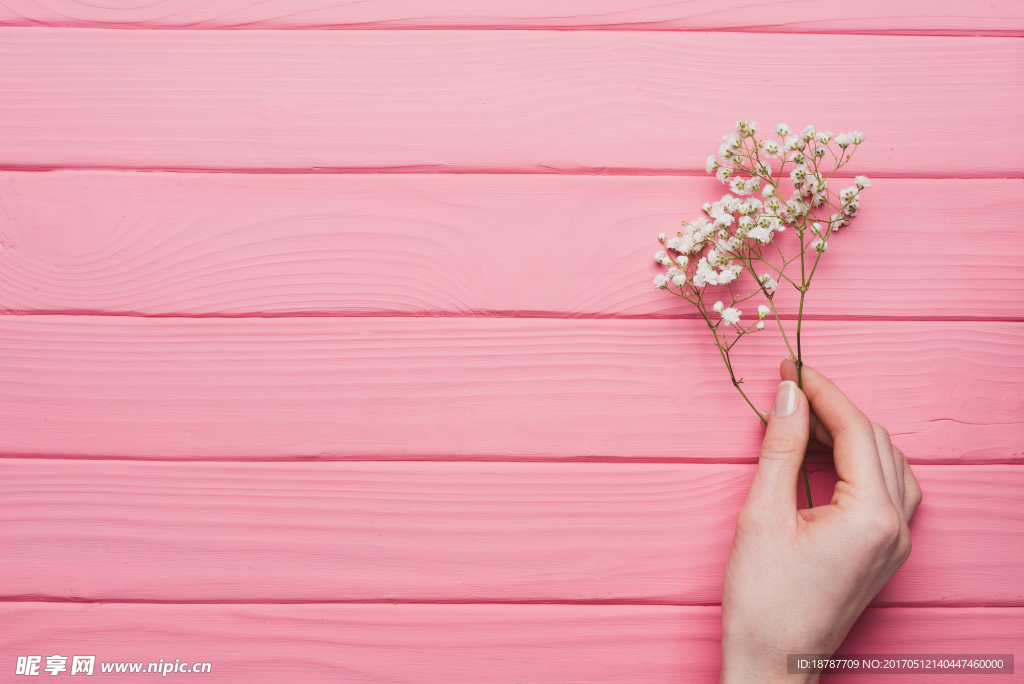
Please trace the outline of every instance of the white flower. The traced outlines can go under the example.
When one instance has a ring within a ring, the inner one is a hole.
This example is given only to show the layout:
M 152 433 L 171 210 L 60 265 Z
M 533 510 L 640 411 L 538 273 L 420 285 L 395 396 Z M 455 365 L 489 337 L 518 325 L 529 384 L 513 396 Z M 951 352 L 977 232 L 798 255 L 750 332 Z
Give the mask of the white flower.
M 758 306 L 758 315 L 760 319 L 765 318 L 770 312 L 770 308 L 764 304 Z
M 805 148 L 806 144 L 799 136 L 795 135 L 785 138 L 785 149 L 788 151 L 801 151 Z
M 865 138 L 865 134 L 859 131 L 854 131 L 850 133 L 852 144 L 858 145 L 864 142 Z
M 732 215 L 727 213 L 724 213 L 716 218 L 714 225 L 719 228 L 731 226 L 735 219 Z
M 744 195 L 748 193 L 745 186 L 745 179 L 738 177 L 733 177 L 730 181 L 730 190 L 738 195 Z
M 819 237 L 818 239 L 814 240 L 810 245 L 811 248 L 823 253 L 828 251 L 828 242 Z
M 770 294 L 774 293 L 778 286 L 777 282 L 767 273 L 766 273 L 761 276 L 760 280 L 766 291 Z
M 723 205 L 729 213 L 737 212 L 742 202 L 739 198 L 727 194 L 721 198 L 722 207 Z
M 740 316 L 742 312 L 732 307 L 729 307 L 721 312 L 721 320 L 725 326 L 734 325 L 738 325 L 740 321 Z
M 717 301 L 712 307 L 714 311 L 720 314 L 724 311 L 724 305 L 722 301 Z
M 733 171 L 732 167 L 722 166 L 717 169 L 716 177 L 723 183 L 732 175 Z
M 859 190 L 856 186 L 851 186 L 841 190 L 839 193 L 839 197 L 843 203 L 848 203 L 853 201 L 857 197 Z
M 859 208 L 859 201 L 852 201 L 842 207 L 842 211 L 847 217 L 851 218 L 855 217 Z
M 782 137 L 789 135 L 791 131 L 790 127 L 787 124 L 779 122 L 774 128 L 772 132 L 776 135 Z
M 734 155 L 734 150 L 741 148 L 742 143 L 741 139 L 735 134 L 726 134 L 721 141 L 718 156 L 729 158 Z
M 730 268 L 728 269 L 723 269 L 718 277 L 718 284 L 723 285 L 727 284 L 734 280 L 737 276 L 736 271 Z
M 767 140 L 764 145 L 764 149 L 767 155 L 772 156 L 779 157 L 781 150 L 780 146 L 778 142 L 773 140 Z
M 844 149 L 848 147 L 852 142 L 852 138 L 851 134 L 841 133 L 836 136 L 835 140 L 839 147 Z
M 763 321 L 759 321 L 756 326 L 757 329 L 759 330 L 763 330 L 765 326 L 764 322 Z
M 685 274 L 679 274 L 672 277 L 672 282 L 678 287 L 683 287 L 687 281 Z
M 709 202 L 705 202 L 702 206 L 702 210 L 706 213 L 710 214 L 713 205 Z
M 672 259 L 663 251 L 658 251 L 654 257 L 655 261 L 663 265 L 668 266 L 672 265 Z
M 742 119 L 744 120 L 737 121 L 735 125 L 735 129 L 737 133 L 744 137 L 752 136 L 757 130 L 757 126 L 756 122 L 749 121 L 748 119 Z
M 688 261 L 688 257 L 681 255 L 676 258 L 676 262 L 683 268 L 687 267 Z
M 775 189 L 773 185 L 768 185 L 763 188 L 761 192 L 764 197 L 769 198 L 775 195 Z
M 813 222 L 811 226 L 811 232 L 816 235 L 820 233 L 822 227 L 820 223 L 816 222 Z
M 660 242 L 664 243 L 666 239 L 666 235 L 662 232 L 663 233 L 659 233 L 658 238 L 659 242 Z
M 791 178 L 795 186 L 800 187 L 804 182 L 809 172 L 805 166 L 799 165 L 791 171 Z
M 663 289 L 667 287 L 668 279 L 664 274 L 659 274 L 655 276 L 653 283 L 656 288 Z
M 767 243 L 771 241 L 772 237 L 772 233 L 768 229 L 761 227 L 756 227 L 749 230 L 747 234 L 747 238 L 755 239 L 762 243 Z
M 702 287 L 708 284 L 718 284 L 718 275 L 708 263 L 706 258 L 702 258 L 698 263 L 696 271 L 693 276 L 692 281 L 695 286 Z
M 861 190 L 872 186 L 869 180 L 866 176 L 860 175 L 856 176 L 854 180 L 857 187 Z
M 820 131 L 815 135 L 815 139 L 819 142 L 823 144 L 828 144 L 832 137 L 832 133 L 828 131 Z
M 799 135 L 802 140 L 806 142 L 809 141 L 815 137 L 815 125 L 808 125 L 803 129 Z
M 720 165 L 715 155 L 712 155 L 707 158 L 706 165 L 706 172 L 710 174 L 717 169 Z
M 806 156 L 801 152 L 797 152 L 791 156 L 791 161 L 797 164 L 806 164 L 807 160 Z

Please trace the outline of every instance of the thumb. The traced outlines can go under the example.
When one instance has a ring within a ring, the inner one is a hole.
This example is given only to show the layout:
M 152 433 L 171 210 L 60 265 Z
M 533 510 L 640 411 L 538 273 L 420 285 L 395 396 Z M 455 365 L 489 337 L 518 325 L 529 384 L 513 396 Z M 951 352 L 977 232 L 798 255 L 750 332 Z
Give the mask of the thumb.
M 780 382 L 774 404 L 768 415 L 768 423 L 763 440 L 759 462 L 746 504 L 760 515 L 776 514 L 787 515 L 795 511 L 797 503 L 796 484 L 807 446 L 809 434 L 809 409 L 806 397 L 793 381 Z

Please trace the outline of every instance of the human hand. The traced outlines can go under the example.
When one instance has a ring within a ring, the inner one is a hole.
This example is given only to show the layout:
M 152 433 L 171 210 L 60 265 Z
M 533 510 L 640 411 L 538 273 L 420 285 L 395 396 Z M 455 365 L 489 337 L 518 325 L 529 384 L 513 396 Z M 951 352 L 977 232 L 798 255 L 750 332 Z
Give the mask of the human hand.
M 802 372 L 804 392 L 796 387 L 796 365 L 787 359 L 780 369 L 783 380 L 769 416 L 757 470 L 745 503 L 740 512 L 724 579 L 722 603 L 722 683 L 817 682 L 818 675 L 786 675 L 786 654 L 831 654 L 836 650 L 861 612 L 910 554 L 911 544 L 908 523 L 922 499 L 921 491 L 903 453 L 892 445 L 886 429 L 872 422 L 827 378 L 805 365 Z M 810 438 L 832 448 L 839 481 L 829 505 L 797 510 L 797 482 Z

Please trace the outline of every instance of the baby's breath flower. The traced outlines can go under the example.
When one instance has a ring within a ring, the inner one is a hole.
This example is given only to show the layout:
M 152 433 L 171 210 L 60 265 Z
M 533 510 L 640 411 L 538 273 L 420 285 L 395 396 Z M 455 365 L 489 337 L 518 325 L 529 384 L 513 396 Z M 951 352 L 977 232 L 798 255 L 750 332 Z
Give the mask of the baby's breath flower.
M 864 142 L 865 138 L 865 134 L 859 131 L 854 131 L 850 133 L 851 139 L 854 145 L 858 145 Z
M 851 186 L 841 190 L 839 193 L 840 200 L 844 203 L 852 202 L 857 196 L 860 190 L 855 186 Z
M 805 148 L 806 144 L 798 135 L 794 135 L 785 138 L 785 149 L 788 151 L 801 151 Z
M 672 277 L 672 283 L 679 287 L 683 287 L 686 283 L 686 278 L 685 274 L 678 274 Z
M 765 141 L 764 148 L 767 155 L 772 156 L 778 157 L 781 153 L 781 148 L 778 142 L 773 140 Z
M 659 233 L 658 238 L 659 242 L 663 243 L 666 241 L 666 237 L 665 233 Z
M 706 213 L 710 214 L 712 206 L 713 205 L 709 202 L 705 202 L 702 206 L 702 210 Z
M 773 129 L 773 134 L 782 137 L 789 135 L 791 131 L 790 127 L 787 124 L 779 122 Z
M 839 147 L 845 149 L 852 143 L 852 138 L 851 134 L 841 133 L 836 136 L 835 139 L 836 142 Z
M 811 248 L 820 252 L 823 253 L 828 251 L 828 242 L 822 238 L 818 238 L 810 244 Z
M 774 196 L 776 191 L 773 185 L 769 184 L 762 189 L 762 195 L 767 198 Z
M 760 281 L 766 291 L 770 294 L 774 293 L 778 286 L 778 283 L 772 278 L 770 274 L 766 273 L 760 277 Z
M 860 175 L 856 176 L 854 180 L 857 187 L 862 190 L 872 186 L 867 176 Z
M 729 133 L 722 137 L 718 154 L 719 156 L 729 158 L 734 155 L 734 151 L 740 148 L 742 144 L 741 140 L 737 135 Z
M 772 233 L 768 229 L 761 227 L 756 227 L 749 230 L 746 236 L 751 239 L 755 239 L 759 242 L 765 244 L 771 241 L 772 237 Z
M 732 307 L 728 307 L 724 311 L 720 312 L 721 316 L 721 321 L 726 326 L 739 324 L 742 312 Z
M 832 133 L 828 131 L 821 131 L 815 134 L 815 138 L 817 142 L 827 145 L 830 141 L 832 137 Z
M 759 321 L 756 325 L 757 330 L 763 330 L 765 326 L 764 322 L 763 321 Z
M 731 167 L 726 166 L 722 166 L 717 169 L 716 176 L 720 182 L 725 183 L 728 178 L 732 175 L 733 171 Z
M 748 119 L 742 119 L 744 120 L 737 121 L 735 125 L 735 129 L 737 133 L 744 137 L 750 137 L 756 132 L 757 128 L 756 122 L 749 121 Z
M 662 289 L 667 288 L 668 278 L 663 274 L 659 274 L 655 276 L 653 283 L 656 288 Z
M 722 301 L 717 301 L 712 307 L 715 312 L 721 314 L 724 310 L 724 305 Z
M 655 261 L 663 265 L 668 266 L 672 265 L 672 259 L 663 251 L 658 251 L 654 257 Z
M 676 256 L 676 261 L 681 267 L 685 268 L 688 263 L 688 257 L 684 255 Z
M 808 142 L 815 137 L 815 125 L 808 125 L 803 129 L 799 135 L 804 142 Z
M 764 304 L 758 306 L 758 315 L 760 319 L 765 318 L 770 312 L 770 308 Z
M 707 158 L 706 167 L 706 172 L 710 174 L 714 171 L 719 168 L 720 165 L 715 155 L 712 155 Z

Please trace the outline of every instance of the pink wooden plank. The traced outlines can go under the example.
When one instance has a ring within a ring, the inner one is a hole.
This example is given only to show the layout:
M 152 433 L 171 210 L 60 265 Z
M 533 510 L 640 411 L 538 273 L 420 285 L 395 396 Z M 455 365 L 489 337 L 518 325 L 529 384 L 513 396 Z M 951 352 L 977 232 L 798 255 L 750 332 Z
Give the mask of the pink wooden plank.
M 691 320 L 604 320 L 416 318 L 158 318 L 66 316 L 7 316 L 0 318 L 0 426 L 3 454 L 195 459 L 310 458 L 488 459 L 615 458 L 752 461 L 760 440 L 760 425 L 730 384 L 703 322 Z M 991 322 L 813 322 L 805 325 L 805 360 L 833 377 L 872 416 L 889 427 L 910 457 L 917 462 L 1021 462 L 1024 430 L 1020 406 L 1024 381 L 1024 324 Z M 750 337 L 734 350 L 734 364 L 754 399 L 766 408 L 774 394 L 783 346 L 775 335 Z
M 471 682 L 582 682 L 709 683 L 718 681 L 720 625 L 718 607 L 543 605 L 448 605 L 386 604 L 228 605 L 36 603 L 0 603 L 0 651 L 13 672 L 15 655 L 95 654 L 98 670 L 102 662 L 156 662 L 160 659 L 212 663 L 206 679 L 219 682 L 427 682 L 431 684 Z M 874 608 L 865 612 L 843 647 L 863 652 L 902 653 L 1012 653 L 1024 638 L 1024 608 Z M 934 674 L 927 679 L 938 684 L 962 681 L 963 674 Z M 906 682 L 906 675 L 873 675 L 872 682 Z M 1024 681 L 1019 666 L 1014 675 L 998 675 L 1000 683 Z M 830 681 L 863 681 L 859 676 L 834 678 Z
M 652 287 L 657 232 L 673 234 L 682 218 L 694 219 L 702 203 L 724 192 L 717 180 L 701 178 L 492 175 L 363 175 L 165 174 L 77 171 L 45 173 L 10 172 L 0 177 L 0 309 L 21 312 L 126 313 L 148 315 L 427 315 L 632 317 L 693 315 L 691 308 Z M 881 180 L 874 184 L 855 223 L 838 235 L 814 283 L 806 309 L 809 316 L 897 318 L 1024 318 L 1024 233 L 1016 229 L 1015 217 L 1024 211 L 1024 180 Z M 796 299 L 784 288 L 776 304 L 793 312 Z M 892 273 L 899 273 L 899 297 L 892 293 Z
M 174 463 L 0 459 L 0 595 L 6 599 L 276 602 L 394 601 L 405 602 L 490 602 L 603 601 L 686 604 L 717 604 L 736 515 L 749 487 L 754 466 L 713 464 L 491 463 Z M 914 553 L 878 598 L 880 604 L 971 605 L 1024 605 L 1019 569 L 1024 558 L 1024 468 L 1017 466 L 917 466 L 915 470 L 926 497 L 912 525 Z M 815 476 L 817 502 L 827 502 L 828 476 Z
M 897 6 L 883 0 L 867 0 L 858 3 L 764 0 L 679 0 L 664 2 L 646 0 L 521 0 L 515 3 L 462 0 L 402 0 L 385 2 L 306 0 L 166 0 L 152 4 L 97 5 L 76 0 L 6 0 L 0 8 L 0 24 L 15 26 L 113 27 L 122 28 L 473 28 L 518 28 L 634 30 L 668 30 L 922 34 L 929 35 L 1022 35 L 1024 27 L 1019 5 L 1009 0 L 997 2 L 966 2 L 962 0 L 938 0 L 928 3 L 902 3 Z
M 1017 124 L 1024 102 L 1024 44 L 1012 38 L 930 38 L 875 36 L 515 31 L 122 31 L 0 28 L 0 91 L 0 166 L 34 169 L 62 167 L 172 169 L 509 171 L 534 172 L 703 173 L 704 159 L 737 118 L 747 115 L 769 127 L 776 116 L 797 126 L 812 122 L 834 131 L 861 129 L 870 137 L 851 171 L 876 175 L 1018 177 L 1024 162 L 1024 132 Z M 761 68 L 737 68 L 735 54 L 756 55 Z M 805 89 L 811 64 L 817 77 L 811 99 L 791 96 Z M 728 100 L 728 116 L 716 104 Z

